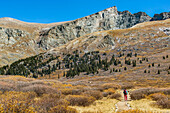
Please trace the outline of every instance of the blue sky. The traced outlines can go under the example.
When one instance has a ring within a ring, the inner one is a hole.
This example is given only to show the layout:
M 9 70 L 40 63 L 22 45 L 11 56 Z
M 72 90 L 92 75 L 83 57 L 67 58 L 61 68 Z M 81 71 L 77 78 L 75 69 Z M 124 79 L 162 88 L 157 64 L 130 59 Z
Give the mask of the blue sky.
M 135 13 L 141 11 L 145 12 L 152 17 L 155 13 L 168 12 L 170 11 L 170 0 L 1 0 L 0 3 L 0 18 L 3 17 L 9 17 L 18 19 L 24 21 L 28 22 L 47 23 L 57 22 L 73 20 L 79 18 L 92 14 L 110 7 L 115 6 L 117 7 L 119 11 L 129 10 L 131 13 Z

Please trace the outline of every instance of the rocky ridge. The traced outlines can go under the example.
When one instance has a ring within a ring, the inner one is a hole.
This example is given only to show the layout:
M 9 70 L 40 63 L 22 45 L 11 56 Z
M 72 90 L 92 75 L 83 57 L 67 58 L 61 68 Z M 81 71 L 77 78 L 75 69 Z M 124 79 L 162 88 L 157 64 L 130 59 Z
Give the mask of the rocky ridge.
M 164 20 L 170 18 L 170 12 L 164 12 L 160 14 L 155 14 L 153 18 L 152 17 L 151 21 L 161 20 Z
M 67 23 L 52 27 L 52 28 L 48 30 L 43 32 L 44 33 L 40 35 L 40 38 L 37 44 L 41 47 L 46 50 L 63 45 L 70 41 L 83 35 L 95 32 L 107 30 L 124 29 L 129 28 L 139 23 L 150 21 L 152 19 L 146 13 L 142 12 L 131 14 L 129 11 L 119 12 L 116 7 L 113 7 L 109 8 L 94 14 L 89 16 L 72 21 Z
M 132 28 L 125 29 L 111 30 L 107 30 L 93 33 L 85 35 L 79 38 L 77 38 L 62 46 L 55 48 L 51 49 L 48 53 L 54 54 L 60 54 L 64 52 L 69 53 L 70 53 L 78 49 L 85 53 L 93 51 L 104 51 L 102 52 L 108 51 L 112 51 L 116 52 L 123 51 L 131 51 L 146 52 L 146 51 L 149 53 L 157 49 L 167 49 L 169 48 L 170 36 L 170 19 L 167 19 L 167 20 L 151 22 L 142 23 Z
M 38 54 L 38 52 L 36 50 L 34 38 L 34 35 L 29 33 L 30 32 L 19 30 L 20 29 L 4 28 L 0 27 L 0 39 L 1 37 L 0 44 L 0 64 L 5 64 L 12 63 L 14 61 L 19 60 L 17 59 L 28 57 L 28 56 Z

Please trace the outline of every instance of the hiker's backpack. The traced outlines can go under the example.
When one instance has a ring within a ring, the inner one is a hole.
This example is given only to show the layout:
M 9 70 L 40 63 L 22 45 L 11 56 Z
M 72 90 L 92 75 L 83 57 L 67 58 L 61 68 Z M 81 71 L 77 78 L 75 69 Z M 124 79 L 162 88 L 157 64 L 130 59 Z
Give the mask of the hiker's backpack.
M 127 95 L 127 91 L 125 89 L 123 93 L 125 94 L 123 95 Z

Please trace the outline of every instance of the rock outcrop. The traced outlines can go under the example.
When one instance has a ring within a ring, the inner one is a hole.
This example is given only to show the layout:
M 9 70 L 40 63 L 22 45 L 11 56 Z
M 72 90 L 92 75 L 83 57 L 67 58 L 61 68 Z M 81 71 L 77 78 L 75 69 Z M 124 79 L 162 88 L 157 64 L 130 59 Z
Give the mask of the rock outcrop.
M 17 29 L 6 28 L 0 27 L 0 66 L 3 65 L 14 62 L 15 61 L 21 58 L 24 58 L 32 55 L 36 55 L 36 53 L 38 53 L 36 49 L 37 49 L 35 45 L 34 36 L 31 35 L 33 34 L 28 33 L 28 32 Z
M 166 12 L 159 14 L 155 14 L 153 18 L 152 17 L 151 21 L 161 20 L 164 20 L 170 18 L 170 12 Z
M 120 29 L 124 29 L 129 28 L 139 23 L 143 22 L 150 21 L 151 17 L 149 17 L 146 13 L 142 12 L 132 14 L 128 11 L 120 12 L 118 12 L 116 7 L 113 7 L 109 8 L 94 14 L 86 17 L 82 18 L 63 24 L 53 27 L 42 34 L 41 33 L 40 39 L 37 44 L 44 49 L 48 49 L 59 46 L 65 44 L 70 41 L 74 39 L 84 35 L 87 34 L 100 31 L 109 30 Z

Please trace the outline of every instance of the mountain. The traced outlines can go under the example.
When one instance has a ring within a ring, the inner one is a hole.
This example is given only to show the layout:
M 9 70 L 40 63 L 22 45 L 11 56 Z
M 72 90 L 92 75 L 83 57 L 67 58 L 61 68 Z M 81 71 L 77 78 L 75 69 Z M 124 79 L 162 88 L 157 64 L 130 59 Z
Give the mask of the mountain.
M 92 73 L 96 75 L 100 75 L 104 73 L 108 73 L 108 69 L 113 68 L 114 64 L 116 66 L 114 68 L 121 68 L 121 72 L 123 73 L 127 71 L 123 71 L 122 66 L 129 65 L 133 64 L 133 68 L 131 67 L 127 67 L 132 69 L 136 67 L 136 58 L 138 55 L 138 61 L 143 62 L 139 60 L 139 58 L 146 59 L 147 57 L 148 61 L 144 65 L 138 62 L 139 71 L 143 71 L 143 66 L 146 67 L 152 63 L 164 65 L 164 69 L 161 68 L 162 72 L 166 73 L 169 63 L 167 62 L 154 61 L 160 54 L 168 56 L 169 54 L 170 30 L 169 25 L 170 27 L 170 19 L 166 20 L 147 22 L 141 23 L 136 25 L 131 28 L 126 29 L 108 30 L 91 33 L 80 37 L 73 40 L 68 43 L 58 47 L 49 50 L 43 53 L 24 59 L 19 60 L 13 63 L 9 66 L 5 66 L 0 69 L 0 74 L 13 75 L 23 75 L 27 77 L 47 77 L 51 75 L 55 75 L 57 74 L 62 75 L 68 77 L 74 77 L 75 75 L 79 75 L 83 73 L 88 75 Z
M 57 47 L 62 47 L 66 45 L 71 41 L 78 39 L 91 33 L 99 32 L 107 30 L 126 29 L 132 27 L 137 24 L 140 23 L 144 22 L 148 22 L 152 20 L 157 20 L 159 19 L 154 19 L 148 16 L 146 13 L 142 12 L 132 14 L 128 11 L 122 11 L 124 12 L 117 11 L 117 7 L 112 7 L 96 13 L 79 19 L 67 22 L 56 23 L 48 24 L 28 23 L 20 21 L 15 19 L 9 18 L 1 18 L 0 21 L 0 66 L 6 65 L 18 60 L 21 59 L 36 55 L 43 52 L 49 51 L 50 49 L 54 49 Z M 166 16 L 170 13 L 163 13 L 164 16 L 160 19 L 165 19 L 170 17 Z M 113 41 L 109 42 L 106 41 L 107 43 L 112 43 L 114 46 Z M 108 40 L 113 40 L 113 39 L 108 38 Z M 103 40 L 104 42 L 105 43 L 105 40 Z
M 151 21 L 161 20 L 164 20 L 170 18 L 170 12 L 164 12 L 160 14 L 155 14 L 153 18 L 152 17 Z

